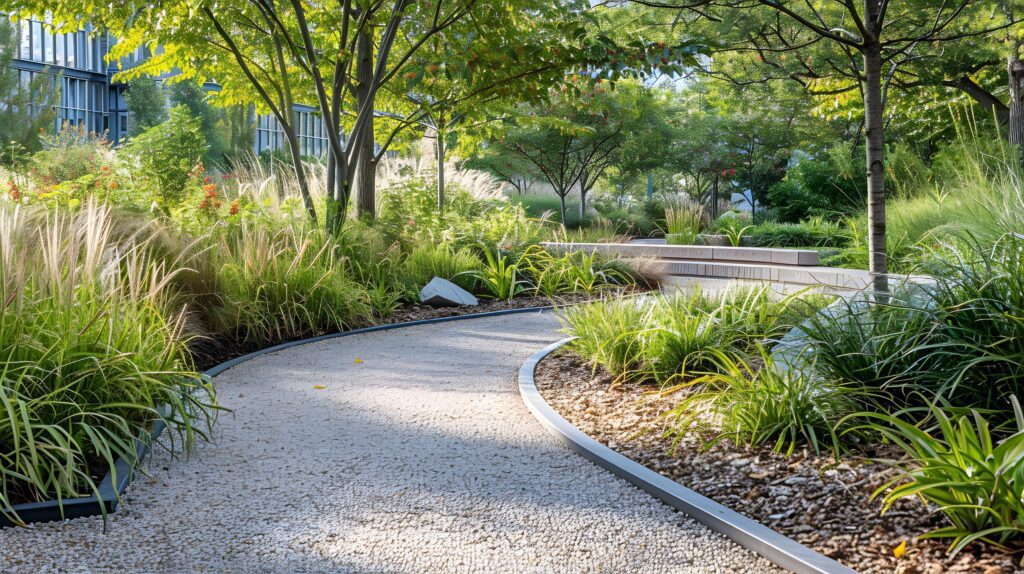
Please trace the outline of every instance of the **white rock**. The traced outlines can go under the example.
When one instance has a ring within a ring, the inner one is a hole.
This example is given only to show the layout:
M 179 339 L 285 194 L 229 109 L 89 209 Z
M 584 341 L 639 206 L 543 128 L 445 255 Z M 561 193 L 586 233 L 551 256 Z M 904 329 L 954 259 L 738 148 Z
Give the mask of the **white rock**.
M 470 293 L 450 281 L 435 276 L 430 282 L 421 289 L 420 294 L 420 298 L 421 302 L 435 307 L 452 306 L 474 306 L 478 304 L 477 298 Z

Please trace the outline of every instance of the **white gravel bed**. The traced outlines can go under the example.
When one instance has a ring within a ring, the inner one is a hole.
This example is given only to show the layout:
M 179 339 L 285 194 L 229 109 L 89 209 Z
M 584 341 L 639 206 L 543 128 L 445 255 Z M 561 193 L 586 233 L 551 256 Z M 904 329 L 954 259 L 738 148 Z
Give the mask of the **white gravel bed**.
M 4 572 L 265 572 L 396 573 L 488 572 L 727 573 L 780 571 L 771 564 L 566 450 L 535 421 L 521 402 L 516 387 L 517 368 L 531 353 L 560 338 L 553 315 L 533 313 L 418 327 L 347 337 L 289 349 L 244 363 L 215 379 L 222 403 L 235 412 L 220 416 L 213 443 L 202 444 L 190 458 L 170 463 L 166 453 L 158 450 L 147 463 L 149 475 L 136 480 L 119 510 L 110 517 L 106 535 L 101 517 L 0 530 L 0 569 Z

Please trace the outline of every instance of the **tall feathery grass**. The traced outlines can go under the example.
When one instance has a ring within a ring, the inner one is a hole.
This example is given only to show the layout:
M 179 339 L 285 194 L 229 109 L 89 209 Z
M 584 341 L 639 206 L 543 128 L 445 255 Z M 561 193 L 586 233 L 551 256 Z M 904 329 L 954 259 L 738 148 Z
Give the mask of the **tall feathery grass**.
M 146 439 L 150 424 L 157 419 L 166 422 L 171 440 L 187 449 L 202 435 L 214 411 L 212 389 L 191 367 L 182 334 L 184 315 L 177 306 L 172 286 L 176 275 L 185 272 L 152 251 L 152 231 L 145 228 L 118 242 L 111 210 L 91 203 L 74 214 L 22 210 L 18 207 L 0 206 L 0 295 L 3 307 L 0 324 L 0 508 L 8 515 L 14 503 L 55 498 L 59 500 L 96 493 L 98 481 L 120 456 L 130 460 L 135 456 L 135 437 Z

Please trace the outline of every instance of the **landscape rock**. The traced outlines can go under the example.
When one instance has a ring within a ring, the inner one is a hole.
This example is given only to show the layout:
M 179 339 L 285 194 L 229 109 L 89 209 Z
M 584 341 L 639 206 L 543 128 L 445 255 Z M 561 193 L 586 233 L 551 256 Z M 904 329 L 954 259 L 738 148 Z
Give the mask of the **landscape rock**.
M 420 299 L 422 303 L 437 307 L 460 306 L 476 306 L 478 303 L 478 299 L 470 293 L 450 281 L 435 276 L 430 282 L 421 289 L 420 294 Z

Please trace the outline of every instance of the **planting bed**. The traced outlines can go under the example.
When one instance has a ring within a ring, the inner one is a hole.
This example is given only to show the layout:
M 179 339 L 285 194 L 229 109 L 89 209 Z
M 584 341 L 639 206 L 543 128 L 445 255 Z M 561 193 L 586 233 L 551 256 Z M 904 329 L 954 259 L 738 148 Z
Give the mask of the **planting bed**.
M 623 288 L 613 290 L 607 289 L 589 293 L 566 294 L 551 298 L 540 296 L 522 296 L 507 300 L 495 300 L 481 299 L 477 306 L 452 307 L 432 307 L 428 305 L 410 305 L 402 307 L 373 325 L 384 325 L 431 319 L 507 310 L 541 307 L 570 305 L 593 300 L 612 295 L 623 295 L 637 290 L 637 288 Z M 288 341 L 276 341 L 269 344 L 257 346 L 247 346 L 237 342 L 214 341 L 207 339 L 196 339 L 190 347 L 191 352 L 199 370 L 208 369 L 225 361 L 268 347 Z M 368 327 L 372 325 L 356 325 L 352 328 Z M 314 336 L 322 333 L 310 333 L 309 336 Z
M 680 442 L 674 456 L 670 454 L 673 439 L 662 436 L 668 422 L 659 415 L 676 404 L 678 396 L 652 394 L 650 386 L 623 384 L 612 387 L 612 378 L 569 351 L 558 351 L 541 361 L 536 372 L 536 384 L 549 405 L 580 430 L 626 456 L 785 535 L 864 574 L 884 573 L 915 574 L 964 573 L 990 574 L 1024 572 L 1012 558 L 976 545 L 950 559 L 942 541 L 914 539 L 941 524 L 942 518 L 918 502 L 901 501 L 881 517 L 881 501 L 869 499 L 872 492 L 894 476 L 887 466 L 854 457 L 837 463 L 834 459 L 801 452 L 787 459 L 766 449 L 747 449 L 723 440 L 704 450 L 706 436 L 688 435 Z M 905 540 L 906 552 L 898 559 L 893 551 Z

